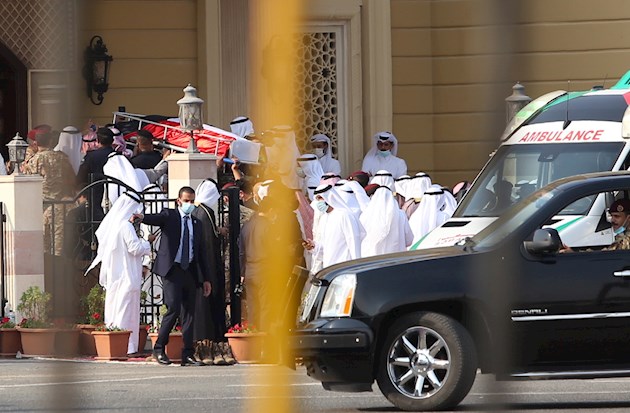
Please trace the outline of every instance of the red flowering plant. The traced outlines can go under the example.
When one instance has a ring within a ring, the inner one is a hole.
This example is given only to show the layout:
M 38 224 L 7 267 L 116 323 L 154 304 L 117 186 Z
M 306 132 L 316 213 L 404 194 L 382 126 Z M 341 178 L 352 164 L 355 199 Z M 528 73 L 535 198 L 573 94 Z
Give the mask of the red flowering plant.
M 228 333 L 242 333 L 246 334 L 253 333 L 258 333 L 258 329 L 252 324 L 250 324 L 246 321 L 241 322 L 243 323 L 238 324 L 238 323 L 228 329 Z
M 7 328 L 15 328 L 15 323 L 11 322 L 10 318 L 6 317 L 4 317 L 0 319 L 0 329 Z
M 104 322 L 103 318 L 105 302 L 105 290 L 99 285 L 97 284 L 91 288 L 87 296 L 82 299 L 82 304 L 85 323 L 93 325 L 102 325 Z

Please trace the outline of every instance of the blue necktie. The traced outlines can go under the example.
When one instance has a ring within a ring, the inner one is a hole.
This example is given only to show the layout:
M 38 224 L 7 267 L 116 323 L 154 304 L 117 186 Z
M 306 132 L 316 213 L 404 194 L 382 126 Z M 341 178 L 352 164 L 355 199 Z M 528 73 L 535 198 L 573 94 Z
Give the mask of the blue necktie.
M 183 222 L 184 228 L 183 233 L 182 248 L 182 252 L 180 265 L 182 269 L 186 270 L 189 266 L 190 257 L 189 234 L 189 229 L 188 224 L 189 216 L 183 216 Z

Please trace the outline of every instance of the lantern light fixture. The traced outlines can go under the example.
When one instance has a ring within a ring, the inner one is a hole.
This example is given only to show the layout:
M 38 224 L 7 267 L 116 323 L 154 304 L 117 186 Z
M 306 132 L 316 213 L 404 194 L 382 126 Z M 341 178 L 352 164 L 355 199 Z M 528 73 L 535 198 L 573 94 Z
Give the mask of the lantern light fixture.
M 100 105 L 103 101 L 103 95 L 108 89 L 108 81 L 110 64 L 113 60 L 113 57 L 107 54 L 108 50 L 101 37 L 97 35 L 92 37 L 89 44 L 84 53 L 85 65 L 83 69 L 83 75 L 86 81 L 87 90 L 87 94 L 91 101 L 95 105 Z M 97 96 L 95 101 L 93 95 L 95 92 Z
M 203 100 L 197 96 L 197 90 L 190 83 L 184 90 L 184 97 L 178 100 L 177 103 L 179 106 L 179 118 L 181 127 L 190 133 L 190 141 L 186 153 L 197 153 L 198 151 L 194 138 L 194 131 L 197 130 L 203 129 L 202 109 Z
M 12 163 L 16 165 L 17 175 L 21 175 L 20 168 L 21 163 L 25 161 L 28 144 L 20 135 L 18 131 L 15 136 L 10 142 L 6 144 L 9 154 L 9 159 Z

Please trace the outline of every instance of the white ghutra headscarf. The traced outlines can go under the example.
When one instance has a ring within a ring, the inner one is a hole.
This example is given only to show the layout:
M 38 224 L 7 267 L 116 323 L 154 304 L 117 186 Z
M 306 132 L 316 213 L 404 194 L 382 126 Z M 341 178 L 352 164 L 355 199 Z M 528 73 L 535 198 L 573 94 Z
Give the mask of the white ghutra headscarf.
M 413 213 L 409 219 L 409 223 L 414 235 L 413 245 L 419 241 L 430 232 L 441 225 L 451 217 L 444 209 L 446 208 L 446 200 L 445 191 L 438 185 L 433 185 L 425 191 L 421 202 L 418 207 Z
M 55 146 L 54 151 L 59 151 L 63 152 L 67 155 L 75 173 L 79 173 L 78 172 L 83 156 L 81 152 L 83 142 L 82 140 L 82 136 L 79 130 L 73 126 L 67 126 L 62 131 L 59 136 L 58 144 Z
M 230 122 L 230 126 L 231 132 L 237 135 L 242 138 L 254 134 L 254 130 L 252 121 L 247 117 L 243 116 L 239 116 L 234 119 Z
M 340 162 L 332 157 L 332 146 L 330 138 L 324 134 L 316 134 L 310 138 L 311 143 L 319 142 L 323 142 L 327 144 L 327 146 L 323 155 L 319 160 L 323 170 L 325 174 L 326 173 L 340 174 L 341 172 Z
M 296 160 L 301 168 L 305 175 L 304 180 L 304 188 L 308 194 L 309 200 L 314 200 L 313 192 L 320 183 L 321 178 L 324 172 L 316 156 L 312 154 L 305 154 Z
M 383 254 L 405 251 L 413 239 L 413 234 L 410 228 L 409 223 L 404 212 L 399 208 L 398 204 L 391 191 L 385 187 L 380 187 L 373 194 L 367 207 L 360 217 L 360 221 L 366 233 L 361 245 L 361 256 L 365 257 Z

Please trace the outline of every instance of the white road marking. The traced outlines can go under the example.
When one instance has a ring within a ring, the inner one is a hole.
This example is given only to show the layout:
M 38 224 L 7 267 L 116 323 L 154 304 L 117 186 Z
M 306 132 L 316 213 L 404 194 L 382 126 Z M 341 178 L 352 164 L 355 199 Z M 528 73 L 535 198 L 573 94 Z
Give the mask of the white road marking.
M 230 385 L 226 385 L 225 387 L 269 387 L 276 386 L 273 384 L 234 384 Z M 289 386 L 321 386 L 321 382 L 315 382 L 311 383 L 291 383 L 287 385 Z
M 268 396 L 236 396 L 232 397 L 226 397 L 186 398 L 163 398 L 158 400 L 163 401 L 201 401 L 224 400 L 245 400 L 266 398 L 273 399 L 276 397 Z M 330 396 L 312 395 L 296 396 L 292 396 L 288 398 L 292 399 L 327 399 L 340 397 L 338 393 L 331 392 Z M 347 394 L 342 396 L 345 398 L 378 398 L 382 400 L 383 396 L 379 394 L 370 394 L 366 395 L 364 394 L 360 395 L 354 394 Z
M 148 377 L 128 378 L 111 379 L 90 380 L 61 382 L 34 383 L 5 385 L 0 385 L 0 389 L 5 388 L 13 388 L 36 387 L 67 385 L 93 384 L 100 383 L 111 383 L 122 382 L 139 381 L 159 379 L 173 379 L 173 376 L 158 376 Z
M 564 392 L 534 392 L 536 391 L 526 392 L 522 391 L 516 392 L 489 393 L 484 393 L 472 392 L 467 395 L 472 396 L 529 396 L 552 395 L 571 395 L 594 394 L 628 394 L 628 390 L 620 390 L 618 391 L 586 391 Z

